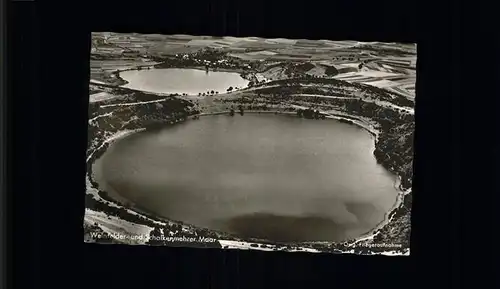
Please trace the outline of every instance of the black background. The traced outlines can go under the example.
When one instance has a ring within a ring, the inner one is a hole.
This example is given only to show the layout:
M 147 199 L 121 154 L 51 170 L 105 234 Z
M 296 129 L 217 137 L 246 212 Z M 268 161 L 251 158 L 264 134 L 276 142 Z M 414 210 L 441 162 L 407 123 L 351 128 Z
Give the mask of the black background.
M 490 257 L 496 252 L 493 237 L 496 228 L 491 223 L 496 202 L 498 152 L 492 148 L 498 143 L 495 112 L 499 97 L 497 70 L 499 50 L 497 33 L 490 32 L 498 23 L 491 7 L 452 1 L 421 3 L 414 1 L 304 1 L 236 1 L 227 3 L 203 1 L 151 2 L 145 1 L 115 2 L 71 1 L 50 4 L 37 2 L 9 2 L 9 87 L 13 97 L 8 99 L 9 134 L 7 140 L 10 188 L 8 210 L 11 221 L 6 235 L 9 246 L 11 276 L 17 288 L 159 288 L 307 288 L 396 287 L 486 288 L 492 273 Z M 90 31 L 243 36 L 398 42 L 418 42 L 414 198 L 411 257 L 399 257 L 269 253 L 249 251 L 230 251 L 132 246 L 93 245 L 83 243 L 84 190 L 90 39 Z

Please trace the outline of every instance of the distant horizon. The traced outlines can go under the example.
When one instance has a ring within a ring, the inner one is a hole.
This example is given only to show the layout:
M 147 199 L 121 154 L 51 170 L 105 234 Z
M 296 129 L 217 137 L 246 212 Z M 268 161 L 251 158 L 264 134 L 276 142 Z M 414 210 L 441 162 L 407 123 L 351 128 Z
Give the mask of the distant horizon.
M 383 41 L 362 41 L 347 39 L 340 40 L 324 39 L 297 38 L 293 38 L 275 37 L 271 38 L 255 36 L 232 36 L 228 35 L 224 36 L 197 35 L 187 34 L 172 34 L 150 33 L 128 32 L 92 32 L 92 34 L 105 34 L 128 35 L 137 35 L 160 36 L 183 37 L 211 38 L 233 38 L 238 39 L 275 40 L 294 40 L 315 41 L 338 42 L 354 42 L 366 44 L 398 44 L 417 45 L 417 42 L 403 42 L 393 41 L 389 42 Z

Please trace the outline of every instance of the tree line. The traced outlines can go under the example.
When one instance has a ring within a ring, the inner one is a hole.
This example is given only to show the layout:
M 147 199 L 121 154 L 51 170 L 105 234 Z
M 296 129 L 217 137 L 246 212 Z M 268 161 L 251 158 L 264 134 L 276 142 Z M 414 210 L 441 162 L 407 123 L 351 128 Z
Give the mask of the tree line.
M 326 119 L 326 115 L 321 113 L 319 110 L 311 109 L 297 109 L 297 116 L 303 118 L 301 117 L 308 119 Z

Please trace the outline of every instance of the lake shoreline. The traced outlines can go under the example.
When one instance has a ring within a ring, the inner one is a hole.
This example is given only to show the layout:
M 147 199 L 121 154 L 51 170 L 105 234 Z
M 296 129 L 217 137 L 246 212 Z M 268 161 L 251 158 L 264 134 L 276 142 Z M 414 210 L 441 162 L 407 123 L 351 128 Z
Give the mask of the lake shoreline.
M 122 77 L 121 73 L 131 71 L 154 70 L 180 69 L 187 69 L 192 70 L 207 71 L 203 66 L 195 66 L 189 67 L 177 66 L 161 68 L 154 67 L 159 64 L 155 64 L 153 65 L 149 65 L 133 67 L 124 69 L 116 70 L 111 73 L 117 82 L 116 84 L 121 87 L 137 90 L 137 89 L 127 87 L 125 86 L 131 83 Z M 208 69 L 208 73 L 215 73 L 219 72 L 234 73 L 239 75 L 243 79 L 249 82 L 255 81 L 255 77 L 251 74 L 247 73 L 242 69 L 219 68 L 215 70 Z M 162 92 L 162 94 L 175 94 L 175 92 Z M 240 89 L 244 89 L 249 88 L 248 84 Z M 195 96 L 199 94 L 187 94 L 191 96 Z M 226 91 L 220 91 L 221 94 L 228 92 Z M 156 92 L 149 92 L 152 93 L 158 93 Z
M 93 168 L 88 172 L 88 176 L 91 182 L 96 184 L 107 192 L 107 196 L 120 205 L 124 206 L 141 214 L 153 215 L 158 221 L 165 222 L 172 222 L 181 224 L 195 229 L 199 227 L 176 220 L 173 220 L 159 216 L 150 211 L 138 207 L 136 203 L 122 196 L 113 188 L 109 188 L 109 185 L 102 187 L 101 181 L 96 181 L 95 169 Z M 354 244 L 359 240 L 365 239 L 372 236 L 378 231 L 390 222 L 390 216 L 393 210 L 401 205 L 403 193 L 399 187 L 400 181 L 400 177 L 388 171 L 391 174 L 395 177 L 394 186 L 398 193 L 395 201 L 390 210 L 385 213 L 384 218 L 372 229 L 353 240 L 347 240 L 346 242 Z M 125 132 L 118 136 L 114 135 L 104 142 L 108 145 L 106 149 L 101 152 L 100 156 L 94 159 L 90 166 L 98 165 L 104 155 L 111 145 L 116 142 L 149 129 L 147 126 L 142 128 Z M 221 111 L 219 112 L 207 112 L 187 117 L 187 119 L 173 124 L 169 123 L 164 123 L 165 127 L 188 121 L 196 121 L 196 117 L 203 117 L 221 115 L 226 115 L 229 117 L 241 117 L 239 116 L 229 116 L 230 111 Z M 283 115 L 297 117 L 297 113 L 288 111 L 270 110 L 263 111 L 261 110 L 249 110 L 243 112 L 250 114 Z M 368 125 L 362 125 L 353 122 L 349 125 L 353 125 L 364 130 L 374 137 L 374 142 L 376 143 L 378 131 Z M 332 241 L 311 241 L 307 242 L 292 242 L 290 243 L 301 245 L 331 243 Z M 253 240 L 259 242 L 263 242 L 280 243 L 267 240 L 262 240 L 255 238 L 242 238 L 234 235 L 234 238 L 238 240 Z M 346 116 L 332 116 L 324 120 L 337 120 L 347 117 Z M 317 120 L 311 119 L 311 121 L 325 121 L 320 119 Z M 223 234 L 228 234 L 228 233 L 211 230 Z M 343 243 L 343 242 L 332 242 L 334 243 Z M 376 158 L 372 153 L 372 157 Z

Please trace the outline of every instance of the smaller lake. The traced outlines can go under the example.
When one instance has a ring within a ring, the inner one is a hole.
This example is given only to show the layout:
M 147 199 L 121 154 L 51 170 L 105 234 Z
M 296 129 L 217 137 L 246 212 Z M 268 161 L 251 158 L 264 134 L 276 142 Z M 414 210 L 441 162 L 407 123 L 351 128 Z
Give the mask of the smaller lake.
M 205 70 L 195 69 L 188 69 L 171 68 L 167 69 L 161 69 L 139 70 L 124 71 L 120 73 L 120 77 L 129 83 L 122 87 L 155 93 L 186 93 L 190 95 L 195 95 L 213 90 L 222 93 L 226 92 L 229 87 L 234 87 L 242 88 L 247 87 L 249 81 L 241 77 L 238 73 L 213 71 L 206 72 Z

